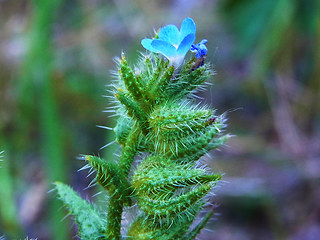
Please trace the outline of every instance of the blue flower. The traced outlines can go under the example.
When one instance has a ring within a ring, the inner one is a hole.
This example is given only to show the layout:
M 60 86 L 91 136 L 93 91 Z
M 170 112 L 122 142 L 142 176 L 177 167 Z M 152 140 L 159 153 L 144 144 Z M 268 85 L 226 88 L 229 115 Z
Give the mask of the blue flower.
M 203 56 L 207 55 L 207 51 L 208 51 L 207 47 L 204 45 L 206 44 L 208 40 L 204 39 L 197 44 L 192 44 L 191 49 L 189 49 L 193 52 L 196 52 L 196 56 L 197 58 L 201 58 Z
M 174 25 L 168 25 L 160 29 L 157 39 L 142 39 L 141 43 L 143 47 L 152 52 L 156 53 L 160 53 L 164 55 L 173 65 L 178 66 L 181 64 L 186 54 L 189 50 L 195 39 L 196 26 L 194 22 L 191 18 L 186 18 L 182 23 L 180 30 Z

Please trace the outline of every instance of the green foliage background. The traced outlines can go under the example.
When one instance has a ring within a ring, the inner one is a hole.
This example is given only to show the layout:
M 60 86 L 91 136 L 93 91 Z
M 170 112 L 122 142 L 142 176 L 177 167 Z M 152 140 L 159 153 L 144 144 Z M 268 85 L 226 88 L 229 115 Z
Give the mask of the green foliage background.
M 5 150 L 0 171 L 0 235 L 10 239 L 36 238 L 41 239 L 70 239 L 74 234 L 67 219 L 60 221 L 66 213 L 55 202 L 56 194 L 46 192 L 53 188 L 53 181 L 64 181 L 73 186 L 85 198 L 90 198 L 93 189 L 82 190 L 92 181 L 83 172 L 76 173 L 83 163 L 75 160 L 79 154 L 97 154 L 108 157 L 113 151 L 112 146 L 102 150 L 98 149 L 115 138 L 95 125 L 113 126 L 112 118 L 101 112 L 108 104 L 108 99 L 102 98 L 112 77 L 109 70 L 115 69 L 113 58 L 125 51 L 130 64 L 134 64 L 143 48 L 140 44 L 141 38 L 154 36 L 152 30 L 171 23 L 179 25 L 185 17 L 192 17 L 197 25 L 197 42 L 204 38 L 208 39 L 208 60 L 214 63 L 216 74 L 213 87 L 203 94 L 204 101 L 223 112 L 228 112 L 228 130 L 237 136 L 219 153 L 214 153 L 214 160 L 205 160 L 218 170 L 225 173 L 225 182 L 214 201 L 223 204 L 217 209 L 221 216 L 207 227 L 216 230 L 214 234 L 204 231 L 199 238 L 204 239 L 265 239 L 310 239 L 314 236 L 319 236 L 319 192 L 318 188 L 320 164 L 319 115 L 320 89 L 319 68 L 320 54 L 319 45 L 320 29 L 319 25 L 320 3 L 316 0 L 237 0 L 147 1 L 142 0 L 96 1 L 52 1 L 48 0 L 20 1 L 5 0 L 0 2 L 0 151 Z M 98 196 L 91 201 L 100 201 Z

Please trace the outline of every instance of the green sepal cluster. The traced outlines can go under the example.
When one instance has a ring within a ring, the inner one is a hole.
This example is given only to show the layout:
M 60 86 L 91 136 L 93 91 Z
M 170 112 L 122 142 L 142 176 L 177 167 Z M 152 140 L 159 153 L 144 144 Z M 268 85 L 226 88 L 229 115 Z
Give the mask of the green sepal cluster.
M 217 143 L 216 137 L 221 137 L 221 132 L 225 126 L 225 121 L 224 116 L 216 116 L 214 110 L 204 106 L 199 107 L 198 104 L 194 104 L 188 97 L 192 95 L 194 89 L 200 86 L 212 75 L 209 63 L 194 69 L 195 59 L 191 60 L 180 69 L 178 75 L 176 69 L 165 60 L 157 56 L 151 55 L 141 59 L 141 61 L 138 65 L 139 72 L 135 73 L 128 65 L 123 55 L 119 63 L 119 78 L 115 88 L 115 95 L 120 104 L 117 112 L 120 117 L 115 128 L 117 142 L 123 146 L 131 128 L 126 124 L 137 124 L 146 138 L 144 139 L 147 145 L 145 150 L 151 152 L 155 151 L 159 154 L 167 154 L 169 150 L 174 157 L 193 154 L 194 152 L 206 150 L 203 155 L 207 152 L 217 147 L 213 142 Z M 189 146 L 198 146 L 190 152 L 186 151 Z M 138 93 L 142 92 L 142 99 Z
M 147 158 L 144 162 L 142 162 L 137 170 L 136 170 L 132 180 L 132 186 L 140 199 L 148 199 L 163 200 L 170 199 L 177 189 L 188 188 L 192 186 L 200 186 L 204 184 L 213 183 L 221 179 L 221 174 L 208 174 L 207 171 L 201 168 L 194 168 L 193 164 L 180 164 L 170 160 L 168 158 L 156 156 L 152 156 Z M 186 201 L 185 204 L 189 204 Z
M 149 142 L 153 142 L 156 154 L 165 155 L 168 157 L 172 157 L 182 161 L 185 160 L 185 156 L 189 156 L 189 160 L 191 160 L 190 156 L 206 149 L 207 151 L 200 155 L 192 159 L 196 161 L 207 152 L 215 148 L 215 144 L 212 144 L 225 126 L 223 117 L 218 116 L 214 117 L 214 111 L 205 107 L 199 107 L 195 105 L 181 103 L 180 105 L 175 102 L 173 103 L 167 103 L 167 104 L 155 109 L 156 110 L 150 114 L 150 131 L 147 137 Z
M 105 219 L 104 221 L 105 216 L 99 212 L 89 203 L 83 199 L 72 189 L 67 185 L 60 182 L 55 182 L 55 188 L 57 191 L 60 198 L 68 209 L 70 213 L 74 216 L 75 220 L 78 224 L 79 228 L 79 236 L 82 239 L 104 239 L 105 233 Z
M 158 156 L 151 156 L 144 160 L 136 171 L 133 177 L 132 184 L 138 199 L 137 204 L 144 213 L 140 216 L 141 220 L 133 223 L 128 234 L 134 239 L 159 239 L 163 240 L 176 238 L 179 239 L 186 234 L 193 235 L 187 232 L 189 227 L 201 209 L 203 203 L 203 199 L 211 189 L 221 178 L 221 174 L 211 174 L 201 168 L 195 168 L 194 164 L 183 164 L 175 162 L 167 158 Z M 170 227 L 170 231 L 164 232 L 165 226 Z M 163 232 L 161 236 L 160 232 Z
M 190 70 L 190 66 L 195 63 L 191 60 L 192 61 L 185 65 L 185 68 L 183 68 L 177 80 L 174 84 L 168 85 L 165 91 L 166 93 L 166 97 L 169 99 L 174 99 L 179 100 L 183 99 L 186 95 L 188 95 L 206 81 L 212 74 L 209 63 L 192 70 L 193 68 L 192 66 Z
M 142 57 L 135 68 L 129 66 L 124 55 L 118 62 L 118 74 L 117 81 L 114 85 L 114 95 L 117 102 L 116 113 L 119 117 L 114 128 L 115 134 L 115 140 L 122 146 L 122 152 L 118 161 L 106 160 L 93 156 L 85 156 L 89 166 L 97 172 L 96 181 L 109 193 L 107 218 L 105 222 L 97 225 L 104 235 L 103 239 L 121 240 L 121 223 L 124 206 L 131 206 L 136 202 L 140 212 L 128 228 L 127 239 L 140 240 L 151 240 L 194 239 L 210 218 L 212 211 L 204 216 L 197 226 L 190 230 L 191 226 L 206 202 L 206 197 L 221 178 L 221 174 L 212 174 L 198 163 L 199 159 L 210 151 L 222 145 L 230 137 L 223 134 L 225 126 L 225 116 L 216 114 L 215 110 L 207 106 L 202 106 L 192 99 L 194 92 L 203 86 L 206 80 L 212 76 L 210 65 L 201 63 L 196 59 L 192 59 L 178 69 L 155 53 Z M 77 218 L 79 213 L 73 210 L 75 204 L 69 204 L 70 200 L 61 197 L 80 225 L 82 220 Z M 139 166 L 130 174 L 132 165 L 137 156 L 144 156 Z M 91 205 L 85 207 L 83 202 L 79 205 L 85 208 L 93 209 Z M 88 237 L 83 239 L 96 239 Z M 79 200 L 79 196 L 73 197 Z
M 163 59 L 152 55 L 142 58 L 136 70 L 131 69 L 123 56 L 119 63 L 119 77 L 115 89 L 115 95 L 119 102 L 118 112 L 120 116 L 115 129 L 117 140 L 124 148 L 123 153 L 127 154 L 126 145 L 132 135 L 127 132 L 135 130 L 137 136 L 135 150 L 148 153 L 148 155 L 134 172 L 131 182 L 137 204 L 142 213 L 132 224 L 129 229 L 128 237 L 132 239 L 184 239 L 183 237 L 191 239 L 203 228 L 209 217 L 205 216 L 197 227 L 192 232 L 188 232 L 190 226 L 202 208 L 205 197 L 221 178 L 220 174 L 211 174 L 202 168 L 197 168 L 195 163 L 204 155 L 211 150 L 221 146 L 229 137 L 222 134 L 225 124 L 224 115 L 216 115 L 215 110 L 195 103 L 189 99 L 195 89 L 203 84 L 213 74 L 208 64 L 197 66 L 196 60 L 192 59 L 178 70 Z M 125 123 L 131 121 L 130 130 L 128 126 L 124 127 Z

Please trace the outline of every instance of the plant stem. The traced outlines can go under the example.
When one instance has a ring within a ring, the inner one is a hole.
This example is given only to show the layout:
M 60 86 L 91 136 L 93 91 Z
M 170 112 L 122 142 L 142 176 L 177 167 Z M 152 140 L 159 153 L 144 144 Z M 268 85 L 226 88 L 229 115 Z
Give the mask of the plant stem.
M 121 223 L 123 208 L 122 193 L 117 193 L 109 197 L 109 206 L 107 218 L 107 227 L 106 231 L 107 239 L 118 240 L 121 238 L 120 229 L 121 231 Z M 140 133 L 139 128 L 133 127 L 128 137 L 127 142 L 123 149 L 120 159 L 119 164 L 120 169 L 123 169 L 122 173 L 127 179 L 131 166 L 132 162 L 134 161 L 134 157 L 136 154 L 139 143 L 138 141 L 138 137 Z
M 121 237 L 120 231 L 121 229 L 121 223 L 123 208 L 123 202 L 118 199 L 120 198 L 118 194 L 114 194 L 116 195 L 111 196 L 109 200 L 109 206 L 107 218 L 107 234 L 106 239 L 115 240 L 119 240 Z

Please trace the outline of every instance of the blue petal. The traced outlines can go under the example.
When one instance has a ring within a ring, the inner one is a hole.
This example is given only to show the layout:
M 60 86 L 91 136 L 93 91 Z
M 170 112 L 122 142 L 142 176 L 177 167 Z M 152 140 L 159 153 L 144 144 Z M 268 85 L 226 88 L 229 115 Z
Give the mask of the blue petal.
M 183 55 L 184 56 L 189 50 L 193 43 L 195 39 L 195 34 L 193 33 L 189 34 L 181 41 L 181 42 L 179 46 L 177 51 L 179 55 Z
M 174 25 L 168 25 L 162 28 L 161 29 L 159 33 L 159 40 L 167 41 L 173 45 L 178 45 L 179 43 L 179 32 L 178 28 Z
M 198 51 L 198 49 L 197 45 L 193 44 L 192 43 L 190 50 L 193 52 Z
M 195 34 L 196 30 L 196 26 L 194 22 L 191 18 L 186 18 L 182 23 L 180 31 L 180 39 L 182 40 L 188 35 L 192 33 Z
M 206 39 L 202 39 L 204 40 L 201 40 L 199 44 L 205 44 L 209 41 Z
M 143 39 L 141 42 L 142 46 L 148 50 L 152 52 L 153 52 L 157 53 L 158 51 L 152 47 L 151 43 L 153 43 L 151 42 L 155 40 L 149 39 Z
M 203 44 L 201 45 L 200 46 L 200 50 L 202 55 L 207 55 L 207 51 L 208 51 L 207 47 Z
M 174 46 L 167 42 L 159 39 L 154 39 L 151 44 L 152 47 L 157 50 L 161 53 L 168 58 L 169 58 L 173 56 L 177 55 L 177 50 Z

